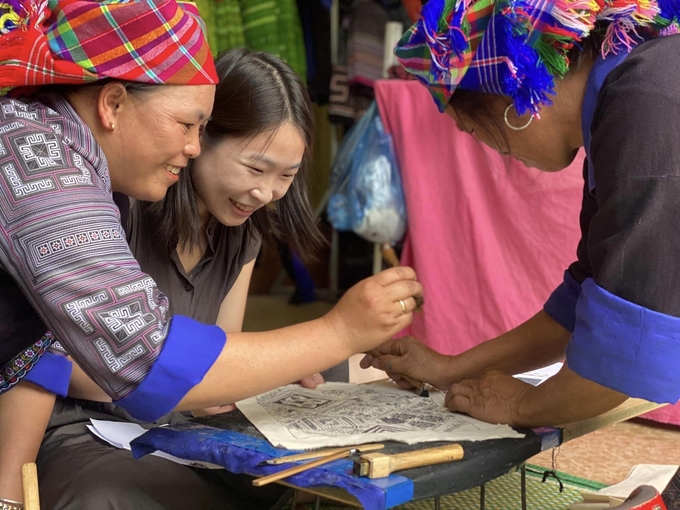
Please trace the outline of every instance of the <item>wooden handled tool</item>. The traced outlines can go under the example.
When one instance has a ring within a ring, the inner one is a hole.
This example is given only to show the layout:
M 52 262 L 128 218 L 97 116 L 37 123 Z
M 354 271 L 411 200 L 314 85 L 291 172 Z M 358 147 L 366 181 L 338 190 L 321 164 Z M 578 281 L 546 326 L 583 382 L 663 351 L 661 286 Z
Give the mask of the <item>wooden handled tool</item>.
M 278 465 L 287 463 L 296 462 L 324 457 L 342 452 L 346 452 L 349 449 L 354 449 L 358 452 L 368 452 L 383 449 L 385 445 L 377 443 L 372 444 L 367 444 L 354 447 L 342 447 L 330 449 L 312 451 L 304 453 L 280 457 L 265 461 L 265 464 L 272 465 Z
M 253 480 L 253 486 L 259 487 L 294 475 L 302 472 L 331 462 L 337 460 L 348 457 L 358 452 L 367 448 L 371 450 L 379 449 L 385 446 L 381 444 L 372 444 L 370 445 L 345 447 L 336 453 L 325 456 L 314 461 L 310 462 L 266 476 Z
M 458 444 L 444 446 L 431 448 L 390 455 L 381 453 L 372 453 L 361 455 L 360 459 L 354 463 L 353 475 L 373 478 L 379 478 L 386 477 L 392 473 L 401 470 L 432 465 L 461 460 L 464 456 L 463 448 Z
M 396 267 L 400 266 L 400 262 L 393 247 L 388 243 L 386 242 L 381 245 L 381 253 L 384 260 L 390 267 Z
M 22 466 L 22 479 L 24 502 L 24 509 L 29 510 L 40 510 L 39 492 L 37 472 L 37 468 L 35 463 L 28 463 L 23 465 Z

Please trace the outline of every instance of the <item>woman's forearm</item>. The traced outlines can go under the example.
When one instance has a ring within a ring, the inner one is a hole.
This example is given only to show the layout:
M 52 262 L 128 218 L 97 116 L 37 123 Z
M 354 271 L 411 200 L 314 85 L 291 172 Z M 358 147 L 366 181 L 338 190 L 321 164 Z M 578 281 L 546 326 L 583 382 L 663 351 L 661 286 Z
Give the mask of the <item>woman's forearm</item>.
M 355 353 L 350 344 L 344 341 L 334 332 L 334 328 L 324 318 L 272 331 L 257 333 L 231 333 L 222 352 L 201 383 L 191 389 L 178 405 L 177 410 L 187 410 L 210 407 L 232 403 L 298 380 L 304 376 L 325 370 L 345 360 Z
M 560 372 L 540 385 L 529 389 L 524 394 L 517 406 L 517 414 L 513 425 L 526 427 L 537 426 L 554 426 L 563 425 L 595 417 L 616 407 L 627 400 L 627 396 L 581 377 L 569 369 L 566 364 Z
M 21 473 L 21 466 L 26 463 L 35 462 L 55 401 L 56 395 L 28 382 L 21 382 L 12 389 L 0 396 L 0 498 L 18 501 L 23 501 Z
M 511 374 L 516 374 L 542 367 L 564 359 L 564 352 L 570 338 L 570 332 L 549 316 L 546 312 L 542 310 L 528 320 L 517 327 L 493 339 L 483 343 L 459 355 L 450 357 L 447 371 L 450 375 L 449 385 L 464 379 L 471 379 L 480 377 L 483 373 L 492 370 L 496 370 Z
M 231 333 L 222 351 L 201 382 L 192 388 L 181 401 L 176 410 L 188 410 L 228 404 L 253 396 L 337 365 L 354 354 L 374 348 L 395 335 L 411 322 L 412 316 L 410 312 L 415 306 L 414 296 L 422 295 L 422 287 L 415 279 L 415 273 L 411 268 L 399 267 L 386 270 L 357 284 L 348 290 L 334 308 L 322 318 L 276 330 L 257 333 Z M 409 306 L 405 314 L 404 305 L 404 300 Z
M 228 334 L 228 341 L 221 354 L 202 382 L 184 398 L 176 410 L 191 410 L 228 404 L 298 380 L 307 374 L 305 367 L 321 367 L 316 372 L 332 366 L 346 359 L 352 354 L 334 344 L 322 319 L 274 331 L 259 333 L 232 332 Z M 69 392 L 69 397 L 109 403 L 112 399 L 74 362 Z M 201 401 L 212 402 L 208 405 L 193 404 Z M 329 344 L 337 346 L 329 350 Z
M 69 397 L 100 402 L 111 402 L 112 400 L 110 396 L 90 378 L 76 362 L 71 359 L 73 363 L 70 383 L 68 393 Z

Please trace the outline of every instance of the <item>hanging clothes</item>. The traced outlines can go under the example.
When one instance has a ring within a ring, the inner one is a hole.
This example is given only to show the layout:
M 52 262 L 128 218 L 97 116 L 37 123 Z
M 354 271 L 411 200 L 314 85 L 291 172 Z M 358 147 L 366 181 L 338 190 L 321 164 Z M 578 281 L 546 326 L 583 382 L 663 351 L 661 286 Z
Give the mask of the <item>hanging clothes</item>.
M 215 26 L 216 52 L 220 53 L 229 49 L 233 48 L 246 46 L 244 23 L 240 4 L 239 0 L 213 0 L 213 13 L 215 20 Z
M 527 168 L 518 161 L 503 157 L 483 146 L 471 136 L 456 129 L 453 119 L 439 113 L 425 88 L 415 81 L 385 80 L 376 85 L 377 102 L 386 131 L 392 135 L 403 181 L 409 225 L 401 263 L 413 267 L 424 287 L 425 305 L 421 313 L 415 314 L 408 332 L 439 352 L 457 354 L 498 335 L 532 316 L 560 281 L 563 268 L 571 261 L 580 236 L 578 219 L 583 188 L 581 155 L 567 170 L 550 174 Z
M 295 0 L 241 0 L 241 10 L 243 18 L 246 46 L 251 49 L 258 51 L 264 51 L 278 56 L 294 69 L 296 73 L 306 80 L 306 58 L 303 35 Z
M 348 84 L 360 84 L 372 87 L 374 82 L 382 78 L 384 49 L 385 26 L 389 19 L 389 15 L 383 6 L 371 0 L 361 0 L 355 7 L 352 14 L 347 43 Z
M 331 122 L 339 123 L 349 127 L 365 113 L 374 98 L 373 84 L 382 77 L 384 49 L 385 25 L 390 19 L 389 13 L 381 4 L 371 0 L 359 0 L 350 6 L 348 1 L 340 2 L 340 12 L 345 14 L 342 20 L 342 27 L 340 31 L 338 65 L 334 66 L 331 81 L 331 90 L 329 116 Z
M 206 28 L 208 42 L 213 56 L 215 56 L 219 53 L 218 49 L 217 40 L 215 36 L 217 31 L 216 20 L 214 14 L 213 4 L 214 4 L 213 0 L 195 0 L 195 3 L 199 11 L 201 18 L 205 24 Z
M 311 100 L 319 105 L 323 105 L 329 102 L 331 73 L 332 69 L 331 65 L 330 30 L 330 14 L 327 8 L 318 0 L 296 0 L 303 32 L 307 58 L 307 85 Z

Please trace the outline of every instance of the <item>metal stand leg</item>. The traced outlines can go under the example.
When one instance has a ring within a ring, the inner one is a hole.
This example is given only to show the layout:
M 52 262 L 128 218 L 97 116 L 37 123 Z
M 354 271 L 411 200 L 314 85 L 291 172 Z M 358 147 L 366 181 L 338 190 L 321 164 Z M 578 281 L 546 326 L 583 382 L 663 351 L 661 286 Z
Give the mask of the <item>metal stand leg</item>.
M 434 506 L 435 510 L 441 510 L 441 503 L 440 496 L 436 496 L 434 499 Z
M 333 227 L 332 231 L 330 261 L 329 262 L 329 294 L 328 299 L 332 302 L 338 299 L 339 283 L 339 238 L 338 233 Z M 332 65 L 337 64 L 338 58 L 338 31 L 340 22 L 339 19 L 339 0 L 332 0 L 331 5 L 331 61 Z M 330 139 L 331 166 L 338 152 L 338 141 L 339 137 L 338 126 L 336 123 L 331 123 L 330 130 Z M 318 210 L 319 215 L 321 215 L 326 206 L 330 196 L 330 188 L 324 198 L 324 203 Z
M 484 510 L 485 508 L 485 484 L 482 484 L 480 487 L 480 510 Z
M 296 510 L 297 502 L 298 492 L 299 491 L 295 490 L 292 497 L 291 502 L 290 510 Z
M 321 497 L 319 496 L 317 496 L 315 500 L 314 509 L 314 510 L 318 510 L 320 509 Z
M 526 463 L 521 464 L 521 504 L 522 510 L 527 510 L 527 505 L 526 482 Z
M 291 488 L 285 492 L 273 506 L 271 506 L 270 510 L 283 510 L 289 507 L 289 505 L 294 504 L 292 502 L 296 492 Z M 294 506 L 292 506 L 290 510 L 294 510 Z

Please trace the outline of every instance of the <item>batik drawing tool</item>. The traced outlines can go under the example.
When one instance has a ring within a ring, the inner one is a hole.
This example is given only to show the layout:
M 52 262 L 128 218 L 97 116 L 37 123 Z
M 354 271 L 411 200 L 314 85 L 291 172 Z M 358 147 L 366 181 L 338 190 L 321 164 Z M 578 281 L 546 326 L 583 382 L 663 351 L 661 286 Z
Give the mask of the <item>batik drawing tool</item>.
M 304 453 L 275 458 L 263 462 L 263 464 L 274 465 L 278 465 L 292 462 L 296 462 L 324 457 L 345 451 L 349 448 L 353 448 L 362 453 L 377 450 L 384 448 L 384 445 L 379 443 L 374 443 L 372 444 L 367 444 L 354 447 L 341 447 L 329 449 L 309 451 Z

